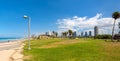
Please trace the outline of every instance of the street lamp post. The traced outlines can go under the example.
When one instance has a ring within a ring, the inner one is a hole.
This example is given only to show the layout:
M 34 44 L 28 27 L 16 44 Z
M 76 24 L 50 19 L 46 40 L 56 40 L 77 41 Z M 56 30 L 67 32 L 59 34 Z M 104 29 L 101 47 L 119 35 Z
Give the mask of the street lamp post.
M 30 22 L 31 18 L 25 15 L 24 14 L 24 18 L 27 19 L 28 19 L 28 50 L 31 50 L 30 45 Z

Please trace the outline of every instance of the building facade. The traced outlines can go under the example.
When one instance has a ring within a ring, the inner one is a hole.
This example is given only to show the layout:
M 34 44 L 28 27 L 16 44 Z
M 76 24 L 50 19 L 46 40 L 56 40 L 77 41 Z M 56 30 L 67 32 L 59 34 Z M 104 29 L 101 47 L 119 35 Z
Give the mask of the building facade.
M 92 31 L 89 31 L 89 36 L 92 36 Z
M 98 34 L 98 26 L 95 26 L 94 29 L 94 36 L 97 36 Z
M 81 32 L 81 37 L 83 37 L 83 34 L 85 33 Z

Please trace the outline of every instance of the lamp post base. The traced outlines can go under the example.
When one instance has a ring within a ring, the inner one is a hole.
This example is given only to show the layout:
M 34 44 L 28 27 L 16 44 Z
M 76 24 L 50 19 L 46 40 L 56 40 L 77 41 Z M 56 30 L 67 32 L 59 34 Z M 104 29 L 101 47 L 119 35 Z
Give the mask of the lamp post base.
M 31 50 L 31 48 L 28 48 L 28 50 Z

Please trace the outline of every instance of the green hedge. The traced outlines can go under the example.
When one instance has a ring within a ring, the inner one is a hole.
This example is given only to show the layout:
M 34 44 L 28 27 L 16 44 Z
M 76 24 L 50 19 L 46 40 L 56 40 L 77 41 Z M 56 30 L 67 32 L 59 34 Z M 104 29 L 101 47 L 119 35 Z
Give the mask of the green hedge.
M 111 35 L 107 34 L 103 34 L 105 35 L 98 35 L 94 38 L 99 39 L 110 39 L 111 37 Z

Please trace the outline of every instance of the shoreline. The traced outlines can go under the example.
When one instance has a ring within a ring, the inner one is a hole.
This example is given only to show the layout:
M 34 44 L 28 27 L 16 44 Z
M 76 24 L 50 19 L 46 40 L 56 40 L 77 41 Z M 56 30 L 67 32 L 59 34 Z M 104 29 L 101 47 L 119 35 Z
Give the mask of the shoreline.
M 4 43 L 17 41 L 25 41 L 27 39 L 21 38 L 23 39 L 19 39 L 7 40 L 0 40 L 0 43 Z

